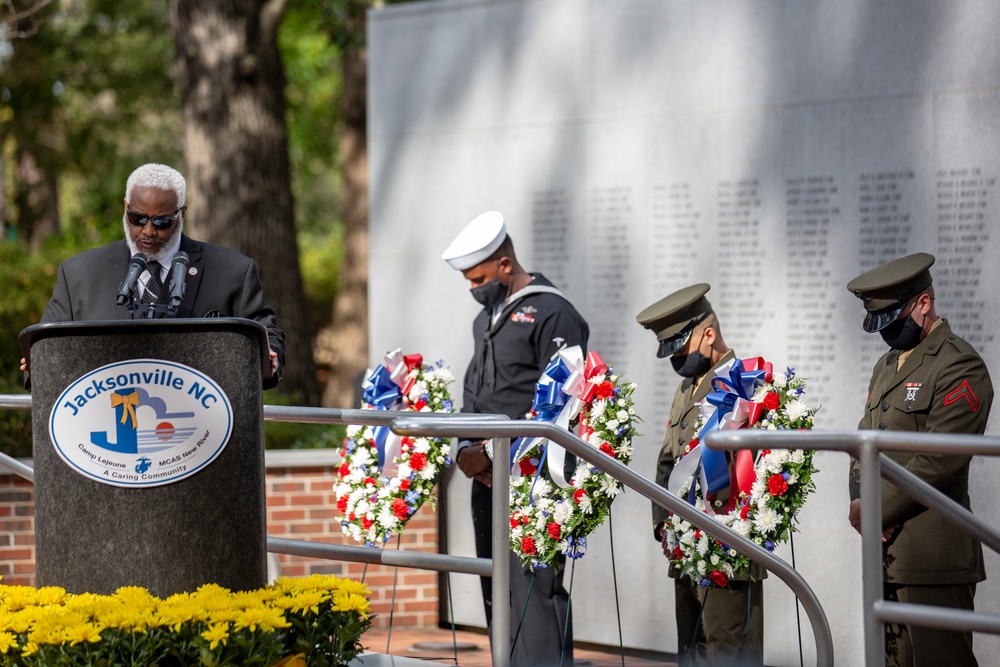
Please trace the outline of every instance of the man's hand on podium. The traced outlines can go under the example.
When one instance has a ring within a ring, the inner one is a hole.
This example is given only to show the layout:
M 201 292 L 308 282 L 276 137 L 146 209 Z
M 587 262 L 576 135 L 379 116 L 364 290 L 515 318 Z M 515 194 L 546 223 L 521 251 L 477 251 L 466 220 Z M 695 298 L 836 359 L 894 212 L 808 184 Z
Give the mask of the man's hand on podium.
M 277 353 L 269 348 L 269 354 L 271 363 L 271 367 L 272 375 L 276 374 L 278 369 L 278 357 Z M 24 370 L 23 365 L 23 358 L 22 361 L 22 370 Z
M 28 368 L 27 362 L 25 358 L 21 358 L 20 363 L 20 371 L 23 372 L 27 372 Z

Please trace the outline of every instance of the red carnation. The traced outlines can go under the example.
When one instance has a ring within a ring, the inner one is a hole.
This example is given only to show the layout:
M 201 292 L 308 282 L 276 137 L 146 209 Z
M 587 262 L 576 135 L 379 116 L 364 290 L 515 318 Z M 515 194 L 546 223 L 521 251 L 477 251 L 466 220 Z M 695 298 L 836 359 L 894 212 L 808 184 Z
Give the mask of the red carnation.
M 749 513 L 750 508 L 749 505 L 743 505 L 740 512 L 740 518 L 745 521 Z
M 412 409 L 415 411 L 421 411 L 427 404 L 423 399 L 419 399 L 416 403 L 413 404 Z
M 409 514 L 409 509 L 405 501 L 401 498 L 395 498 L 392 504 L 392 509 L 394 514 L 397 518 L 402 520 L 407 518 Z
M 413 453 L 408 462 L 409 467 L 414 470 L 418 471 L 425 467 L 427 460 L 426 455 L 419 452 Z
M 698 446 L 700 445 L 700 438 L 696 437 L 689 442 L 688 446 L 688 450 L 692 450 Z
M 728 578 L 722 571 L 714 570 L 709 573 L 708 577 L 712 582 L 718 586 L 723 587 L 728 586 Z
M 764 398 L 763 405 L 768 411 L 773 410 L 777 410 L 780 406 L 780 400 L 778 394 L 775 392 L 769 392 Z
M 372 526 L 373 522 L 372 520 L 366 517 L 362 517 L 361 522 L 362 520 L 362 526 L 364 530 L 367 530 Z
M 511 529 L 517 528 L 520 524 L 519 518 L 516 514 L 511 516 L 509 521 Z
M 598 399 L 605 399 L 613 395 L 614 384 L 609 381 L 606 381 L 596 386 L 596 395 Z
M 410 484 L 410 480 L 408 479 L 403 479 L 400 483 L 400 490 L 405 491 L 409 489 Z
M 547 527 L 548 533 L 552 539 L 557 540 L 560 538 L 561 528 L 559 524 L 555 522 L 550 522 Z
M 537 470 L 536 466 L 531 462 L 530 458 L 526 458 L 519 461 L 520 472 L 522 476 L 531 476 L 535 474 Z
M 401 451 L 407 451 L 413 447 L 414 443 L 414 439 L 408 436 L 404 436 L 401 440 Z
M 700 539 L 700 538 L 702 534 L 700 529 L 696 529 L 694 536 L 695 539 Z
M 342 515 L 347 509 L 349 499 L 349 495 L 345 494 L 337 500 L 337 509 Z
M 581 489 L 577 489 L 579 490 L 574 491 L 573 496 L 574 501 L 579 504 L 582 500 L 585 495 L 585 490 Z
M 614 451 L 610 444 L 603 441 L 598 449 L 613 458 L 615 457 Z
M 521 514 L 520 520 L 522 525 L 526 525 L 530 522 L 530 518 L 527 514 L 523 514 L 522 516 Z
M 778 474 L 773 474 L 768 480 L 768 491 L 773 496 L 780 496 L 787 492 L 789 487 L 782 475 Z
M 370 477 L 365 477 L 362 483 L 366 486 L 371 485 L 375 485 L 375 482 L 374 478 Z
M 522 552 L 526 554 L 531 555 L 537 554 L 537 552 L 533 538 L 529 537 L 523 537 L 521 540 L 521 546 Z
M 676 561 L 682 560 L 683 556 L 683 553 L 679 547 L 675 547 L 673 550 L 673 560 L 678 560 Z
M 350 473 L 350 467 L 347 462 L 343 462 L 337 471 L 342 479 L 347 477 Z
M 348 515 L 348 519 L 353 522 L 354 521 L 357 519 L 356 514 L 353 512 L 352 512 Z

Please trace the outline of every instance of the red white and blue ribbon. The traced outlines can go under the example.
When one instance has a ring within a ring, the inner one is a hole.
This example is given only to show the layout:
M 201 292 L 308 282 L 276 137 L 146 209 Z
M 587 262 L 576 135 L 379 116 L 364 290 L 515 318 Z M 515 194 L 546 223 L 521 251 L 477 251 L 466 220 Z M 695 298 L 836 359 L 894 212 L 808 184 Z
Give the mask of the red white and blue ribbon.
M 383 362 L 373 370 L 369 369 L 362 385 L 364 402 L 372 409 L 397 411 L 406 409 L 410 407 L 404 399 L 412 387 L 415 378 L 408 378 L 411 369 L 422 367 L 422 356 L 418 354 L 403 355 L 400 348 L 385 354 Z M 392 477 L 397 469 L 395 459 L 401 454 L 401 437 L 392 433 L 388 426 L 378 426 L 373 429 L 373 439 L 377 453 L 377 463 L 382 475 Z
M 569 425 L 594 398 L 599 382 L 603 380 L 608 367 L 596 352 L 589 352 L 585 359 L 580 345 L 559 350 L 554 360 L 545 369 L 536 385 L 532 411 L 535 415 L 534 420 L 553 423 L 562 428 L 569 429 Z M 522 438 L 514 442 L 511 448 L 512 474 L 516 477 L 520 475 L 520 468 L 512 465 L 538 444 L 542 447 L 542 457 L 553 483 L 562 488 L 568 488 L 570 483 L 565 470 L 566 450 L 544 438 Z M 581 438 L 590 436 L 581 429 Z M 540 462 L 536 477 L 543 467 Z
M 700 412 L 706 420 L 700 437 L 714 430 L 728 430 L 748 427 L 758 422 L 765 413 L 763 405 L 752 400 L 755 389 L 772 379 L 772 366 L 761 357 L 732 360 L 720 367 L 711 382 L 713 390 L 706 397 Z M 727 486 L 731 488 L 730 500 L 727 506 L 731 506 L 741 492 L 749 493 L 755 478 L 752 453 L 748 450 L 738 451 L 732 476 L 725 453 L 698 445 L 677 462 L 668 481 L 668 490 L 677 495 L 690 479 L 689 502 L 694 502 L 694 477 L 698 477 L 702 490 L 706 497 L 724 490 Z

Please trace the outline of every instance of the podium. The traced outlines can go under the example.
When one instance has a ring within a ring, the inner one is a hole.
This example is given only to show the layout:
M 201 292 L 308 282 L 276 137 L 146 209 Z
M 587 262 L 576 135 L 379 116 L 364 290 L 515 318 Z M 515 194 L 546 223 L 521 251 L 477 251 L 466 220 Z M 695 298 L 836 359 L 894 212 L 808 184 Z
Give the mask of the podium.
M 37 586 L 56 585 L 75 593 L 110 594 L 123 585 L 143 586 L 160 598 L 213 582 L 234 590 L 256 589 L 266 584 L 266 534 L 262 396 L 262 376 L 271 376 L 266 330 L 259 322 L 238 318 L 213 318 L 44 323 L 25 328 L 19 339 L 30 365 L 35 479 L 35 541 Z

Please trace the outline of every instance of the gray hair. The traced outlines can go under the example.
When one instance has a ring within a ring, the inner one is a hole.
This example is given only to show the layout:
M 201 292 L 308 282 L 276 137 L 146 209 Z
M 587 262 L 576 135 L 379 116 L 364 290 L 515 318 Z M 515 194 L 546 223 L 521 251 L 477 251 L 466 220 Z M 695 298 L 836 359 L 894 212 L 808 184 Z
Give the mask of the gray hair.
M 183 207 L 186 201 L 186 182 L 182 174 L 171 167 L 155 163 L 149 163 L 139 167 L 132 172 L 128 178 L 126 186 L 125 200 L 126 204 L 130 204 L 132 191 L 136 187 L 144 187 L 175 192 L 178 208 Z

